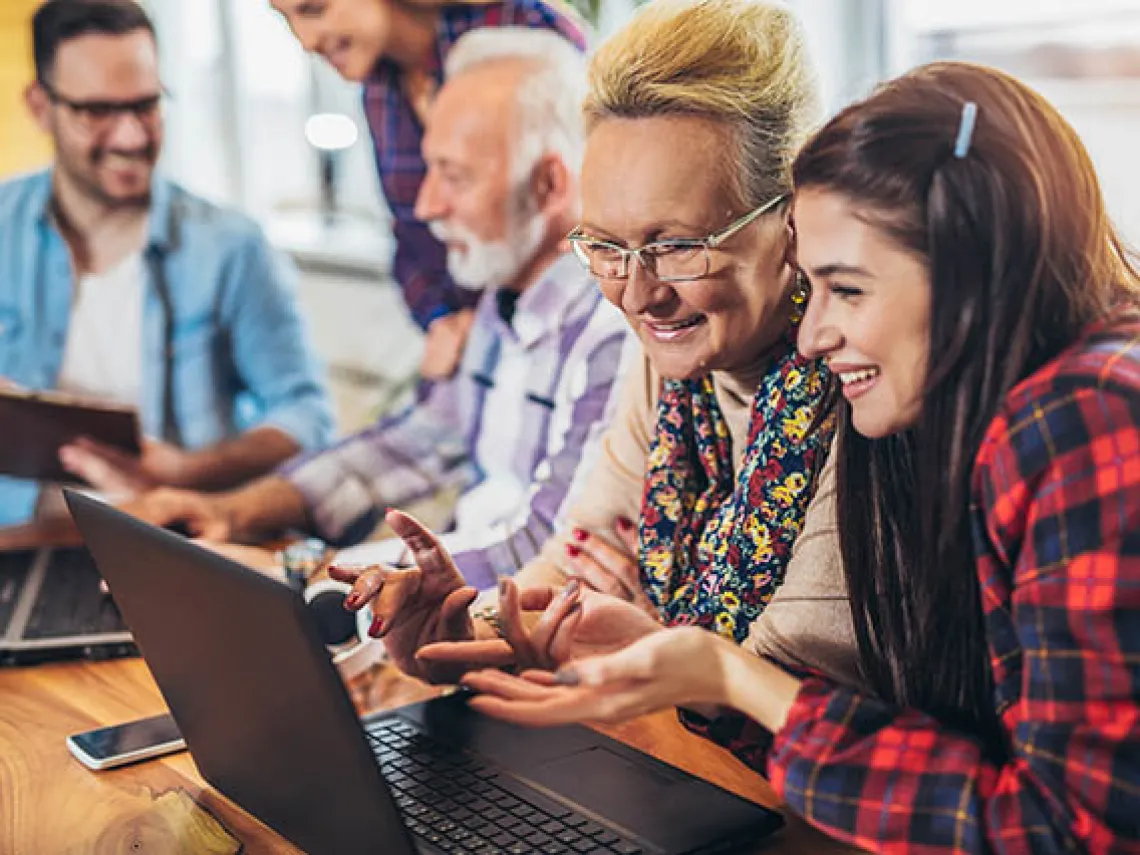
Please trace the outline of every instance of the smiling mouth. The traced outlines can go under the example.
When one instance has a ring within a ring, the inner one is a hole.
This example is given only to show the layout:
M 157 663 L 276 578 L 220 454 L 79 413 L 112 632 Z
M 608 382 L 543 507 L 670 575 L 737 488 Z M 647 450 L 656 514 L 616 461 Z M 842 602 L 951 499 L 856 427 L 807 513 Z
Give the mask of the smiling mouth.
M 838 372 L 836 373 L 841 383 L 842 395 L 851 403 L 871 391 L 876 385 L 881 373 L 879 369 L 874 367 Z
M 705 323 L 708 318 L 703 315 L 697 315 L 684 320 L 673 322 L 643 321 L 643 326 L 652 337 L 660 341 L 671 341 L 681 338 L 689 332 Z
M 842 384 L 849 385 L 867 381 L 873 379 L 879 375 L 879 369 L 875 368 L 868 368 L 852 371 L 842 372 L 838 375 Z

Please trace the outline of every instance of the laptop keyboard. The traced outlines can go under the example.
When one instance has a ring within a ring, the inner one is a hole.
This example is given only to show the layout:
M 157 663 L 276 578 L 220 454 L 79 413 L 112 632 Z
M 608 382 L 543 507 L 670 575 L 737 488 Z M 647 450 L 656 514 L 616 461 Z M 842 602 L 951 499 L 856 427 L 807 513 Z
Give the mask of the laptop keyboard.
M 540 794 L 467 753 L 443 745 L 429 738 L 400 718 L 391 718 L 368 723 L 365 728 L 384 776 L 403 815 L 405 823 L 414 836 L 443 851 L 481 855 L 636 855 L 643 850 L 619 835 Z
M 105 634 L 126 631 L 125 627 L 117 608 L 111 598 L 99 590 L 100 575 L 87 549 L 55 549 L 50 556 L 49 564 L 23 636 L 29 640 L 56 638 L 77 635 Z
M 0 638 L 6 633 L 15 611 L 36 556 L 35 551 L 14 552 L 0 553 Z

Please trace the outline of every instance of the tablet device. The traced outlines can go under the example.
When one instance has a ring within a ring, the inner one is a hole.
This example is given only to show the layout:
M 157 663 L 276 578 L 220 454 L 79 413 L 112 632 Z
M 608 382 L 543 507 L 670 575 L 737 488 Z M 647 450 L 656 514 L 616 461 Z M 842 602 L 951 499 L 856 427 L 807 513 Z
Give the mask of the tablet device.
M 0 474 L 40 481 L 68 483 L 80 483 L 80 479 L 63 469 L 59 460 L 59 449 L 83 436 L 129 453 L 137 454 L 141 451 L 137 413 L 134 408 L 79 398 L 62 393 L 0 388 L 0 422 L 4 439 L 0 444 Z

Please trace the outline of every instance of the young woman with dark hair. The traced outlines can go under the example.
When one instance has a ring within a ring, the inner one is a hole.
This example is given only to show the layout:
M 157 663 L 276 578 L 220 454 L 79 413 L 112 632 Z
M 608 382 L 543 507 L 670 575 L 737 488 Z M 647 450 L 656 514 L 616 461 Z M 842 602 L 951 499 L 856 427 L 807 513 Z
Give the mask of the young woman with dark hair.
M 1108 219 L 1091 160 L 1074 131 L 1045 100 L 1021 83 L 991 68 L 945 63 L 918 68 L 841 113 L 811 140 L 794 163 L 797 259 L 813 290 L 798 342 L 805 355 L 825 358 L 843 386 L 838 498 L 842 551 L 868 693 L 809 675 L 800 679 L 707 633 L 664 629 L 614 655 L 578 661 L 555 675 L 480 673 L 467 680 L 489 694 L 472 702 L 486 712 L 529 723 L 623 718 L 668 705 L 721 704 L 747 714 L 733 747 L 765 770 L 789 806 L 837 837 L 877 852 L 1140 852 L 1140 317 L 1140 276 Z

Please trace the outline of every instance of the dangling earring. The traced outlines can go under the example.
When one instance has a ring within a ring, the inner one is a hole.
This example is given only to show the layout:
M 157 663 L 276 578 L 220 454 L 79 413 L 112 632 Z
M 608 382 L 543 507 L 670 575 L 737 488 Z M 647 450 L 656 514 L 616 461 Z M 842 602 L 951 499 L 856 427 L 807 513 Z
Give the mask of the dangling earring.
M 793 324 L 799 324 L 802 320 L 806 310 L 806 306 L 810 292 L 810 286 L 806 277 L 802 272 L 797 272 L 796 286 L 791 295 L 792 308 L 790 317 Z

